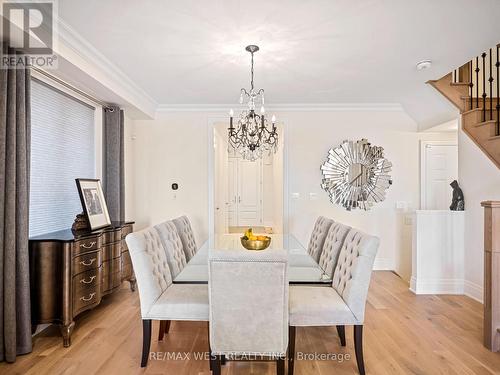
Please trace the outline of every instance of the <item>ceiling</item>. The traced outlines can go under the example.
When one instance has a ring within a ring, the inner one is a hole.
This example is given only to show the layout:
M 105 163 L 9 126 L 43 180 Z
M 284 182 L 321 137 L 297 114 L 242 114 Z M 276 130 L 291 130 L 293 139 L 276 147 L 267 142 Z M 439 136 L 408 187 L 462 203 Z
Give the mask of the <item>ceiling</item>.
M 248 44 L 258 44 L 262 49 L 255 55 L 255 84 L 266 89 L 266 100 L 270 104 L 373 103 L 400 103 L 423 129 L 456 116 L 456 110 L 425 82 L 440 77 L 500 41 L 499 15 L 500 0 L 418 0 L 321 0 L 253 1 L 225 0 L 211 1 L 189 0 L 176 1 L 154 0 L 145 1 L 127 0 L 61 0 L 59 4 L 59 17 L 122 71 L 160 105 L 202 105 L 238 103 L 240 87 L 249 87 L 250 56 L 243 48 Z M 424 59 L 432 59 L 433 65 L 429 70 L 417 71 L 414 64 Z

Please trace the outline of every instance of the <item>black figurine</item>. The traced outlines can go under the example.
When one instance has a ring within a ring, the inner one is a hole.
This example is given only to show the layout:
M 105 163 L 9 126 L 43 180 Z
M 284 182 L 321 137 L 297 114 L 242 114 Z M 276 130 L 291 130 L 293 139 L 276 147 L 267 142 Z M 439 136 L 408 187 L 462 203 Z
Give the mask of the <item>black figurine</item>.
M 450 210 L 455 211 L 464 211 L 465 207 L 464 195 L 463 194 L 462 190 L 459 186 L 458 182 L 455 180 L 453 181 L 452 181 L 450 185 L 453 189 L 452 204 L 451 202 Z

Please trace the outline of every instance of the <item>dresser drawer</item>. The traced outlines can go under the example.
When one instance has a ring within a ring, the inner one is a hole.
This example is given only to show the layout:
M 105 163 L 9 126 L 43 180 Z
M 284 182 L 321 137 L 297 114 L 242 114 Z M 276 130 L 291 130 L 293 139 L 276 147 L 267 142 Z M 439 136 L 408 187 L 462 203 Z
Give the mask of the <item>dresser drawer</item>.
M 127 225 L 121 229 L 121 234 L 122 238 L 125 238 L 128 234 L 132 233 L 133 229 L 132 225 Z
M 120 286 L 122 281 L 122 277 L 121 272 L 117 272 L 113 274 L 111 278 L 112 288 L 115 288 Z
M 87 271 L 83 272 L 79 274 L 73 278 L 73 283 L 74 291 L 77 292 L 84 289 L 98 285 L 100 282 L 101 272 L 101 268 L 96 268 L 98 269 L 94 269 Z
M 73 299 L 73 309 L 75 314 L 80 312 L 88 306 L 94 305 L 100 301 L 100 294 L 99 285 L 94 285 L 96 286 L 86 288 L 75 292 Z
M 97 237 L 91 237 L 75 241 L 74 246 L 74 255 L 78 255 L 79 254 L 97 250 L 100 246 L 100 237 L 96 236 Z
M 129 251 L 124 251 L 121 256 L 122 258 L 122 265 L 130 265 L 132 264 Z
M 117 229 L 113 230 L 107 231 L 103 233 L 103 245 L 105 245 L 117 242 L 121 240 L 121 235 L 122 237 L 121 230 L 122 229 Z
M 121 239 L 121 251 L 123 252 L 128 251 L 128 247 L 126 242 L 124 238 L 122 241 Z
M 122 264 L 122 279 L 129 279 L 132 275 L 133 273 L 131 264 Z
M 115 259 L 107 261 L 102 263 L 102 274 L 103 276 L 113 274 L 113 273 L 121 271 L 121 258 L 115 258 Z
M 90 253 L 81 255 L 73 258 L 73 276 L 85 271 L 98 268 L 101 266 L 101 251 L 98 251 Z
M 103 246 L 101 252 L 102 250 L 102 261 L 106 261 L 120 257 L 121 253 L 120 243 L 113 243 L 115 244 L 107 245 Z

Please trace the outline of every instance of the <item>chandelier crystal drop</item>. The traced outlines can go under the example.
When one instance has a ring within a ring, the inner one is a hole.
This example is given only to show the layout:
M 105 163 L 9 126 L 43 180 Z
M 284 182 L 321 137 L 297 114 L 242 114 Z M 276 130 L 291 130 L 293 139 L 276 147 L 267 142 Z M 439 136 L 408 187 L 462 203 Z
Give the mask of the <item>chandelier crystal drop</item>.
M 230 125 L 228 129 L 228 150 L 230 153 L 234 150 L 241 154 L 242 158 L 253 161 L 263 157 L 267 151 L 269 155 L 273 152 L 276 152 L 278 143 L 278 135 L 276 125 L 276 118 L 273 114 L 270 127 L 268 123 L 265 112 L 265 98 L 263 89 L 256 90 L 254 87 L 254 53 L 258 51 L 259 47 L 255 45 L 250 45 L 245 48 L 251 55 L 251 84 L 249 92 L 244 87 L 240 91 L 240 105 L 247 99 L 247 108 L 241 112 L 238 118 L 236 126 L 233 125 L 234 111 L 231 109 L 229 113 L 230 117 Z M 256 105 L 260 103 L 260 114 L 256 113 Z

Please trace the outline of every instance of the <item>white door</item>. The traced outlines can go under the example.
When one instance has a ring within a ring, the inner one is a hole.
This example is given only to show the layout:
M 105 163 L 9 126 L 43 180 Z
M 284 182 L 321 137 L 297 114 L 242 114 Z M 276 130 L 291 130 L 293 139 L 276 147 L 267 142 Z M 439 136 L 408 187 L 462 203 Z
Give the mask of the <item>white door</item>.
M 228 163 L 228 189 L 227 204 L 228 218 L 229 226 L 238 226 L 238 178 L 237 180 L 238 172 L 238 164 L 237 159 L 233 158 L 229 158 Z
M 227 164 L 228 160 L 226 148 L 227 148 L 225 140 L 218 132 L 214 131 L 215 164 L 214 169 L 215 179 L 214 183 L 215 195 L 215 228 L 216 232 L 222 234 L 227 232 L 228 223 L 227 202 L 227 187 L 224 183 L 227 178 Z
M 423 167 L 423 176 L 424 180 L 423 189 L 423 209 L 434 210 L 448 210 L 451 203 L 452 195 L 452 189 L 449 184 L 454 180 L 458 179 L 458 146 L 455 144 L 444 144 L 425 142 L 423 149 L 424 154 Z
M 261 211 L 261 188 L 262 174 L 261 161 L 249 161 L 242 159 L 238 159 L 238 226 L 253 226 L 262 224 Z

